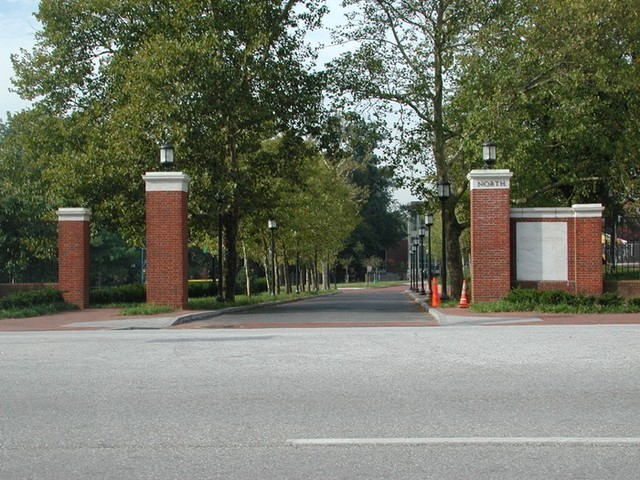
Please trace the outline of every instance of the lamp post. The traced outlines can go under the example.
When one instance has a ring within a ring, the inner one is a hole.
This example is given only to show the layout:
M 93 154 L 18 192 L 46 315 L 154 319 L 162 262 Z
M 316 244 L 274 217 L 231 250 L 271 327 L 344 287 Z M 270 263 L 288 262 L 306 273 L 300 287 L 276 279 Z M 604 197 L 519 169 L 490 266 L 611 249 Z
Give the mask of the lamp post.
M 414 285 L 415 283 L 415 246 L 412 242 L 410 249 L 410 277 L 411 275 L 410 289 L 411 291 L 415 291 Z
M 167 144 L 162 145 L 160 149 L 160 163 L 162 167 L 167 170 L 173 166 L 174 162 L 174 147 L 169 143 L 165 143 Z
M 271 295 L 276 295 L 275 278 L 276 278 L 275 271 L 275 230 L 277 227 L 276 221 L 272 220 L 268 220 L 268 227 L 270 231 L 271 239 Z
M 215 194 L 215 198 L 218 204 L 218 235 L 217 242 L 218 246 L 217 265 L 217 292 L 216 301 L 220 302 L 224 301 L 222 285 L 222 278 L 223 262 L 222 264 L 223 255 L 222 248 L 223 250 L 222 233 L 222 209 L 224 201 L 224 198 L 220 191 Z
M 443 178 L 437 183 L 437 195 L 441 203 L 442 227 L 442 266 L 441 264 L 442 292 L 440 298 L 444 300 L 448 299 L 447 288 L 447 269 L 446 246 L 446 230 L 445 226 L 446 222 L 445 204 L 451 194 L 451 186 L 450 182 Z
M 418 275 L 419 265 L 419 245 L 420 243 L 418 238 L 414 236 L 413 240 L 414 260 L 414 270 L 415 274 L 414 289 L 415 293 L 419 291 Z
M 424 238 L 426 234 L 426 229 L 423 227 L 419 227 L 419 239 L 420 246 L 419 244 L 420 254 L 420 276 L 421 284 L 420 295 L 426 295 L 424 284 Z
M 485 169 L 491 169 L 495 163 L 497 158 L 496 148 L 496 144 L 492 141 L 488 141 L 483 143 L 482 147 L 483 155 L 483 160 L 485 163 Z
M 300 284 L 299 279 L 299 236 L 298 231 L 294 231 L 294 235 L 296 242 L 296 294 L 300 294 L 300 287 L 299 289 Z
M 433 213 L 430 212 L 425 215 L 425 225 L 427 230 L 428 240 L 428 271 L 427 269 L 428 275 L 428 286 L 431 294 L 432 274 L 432 269 L 431 265 L 432 261 L 431 256 L 431 235 L 430 231 L 433 224 Z

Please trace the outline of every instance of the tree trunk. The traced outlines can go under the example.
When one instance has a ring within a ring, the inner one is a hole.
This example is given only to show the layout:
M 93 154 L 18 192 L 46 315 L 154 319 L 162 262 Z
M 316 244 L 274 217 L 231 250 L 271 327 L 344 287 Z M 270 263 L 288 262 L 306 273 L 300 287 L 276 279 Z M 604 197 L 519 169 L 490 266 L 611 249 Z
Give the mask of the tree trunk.
M 242 242 L 243 254 L 245 277 L 246 293 L 247 297 L 251 297 L 251 286 L 249 270 L 249 264 L 246 252 L 246 247 L 245 242 Z
M 233 205 L 222 214 L 224 252 L 223 273 L 224 280 L 223 285 L 223 291 L 224 300 L 231 302 L 235 300 L 235 284 L 237 273 L 238 254 L 237 253 L 237 242 L 239 219 L 239 215 L 238 208 Z

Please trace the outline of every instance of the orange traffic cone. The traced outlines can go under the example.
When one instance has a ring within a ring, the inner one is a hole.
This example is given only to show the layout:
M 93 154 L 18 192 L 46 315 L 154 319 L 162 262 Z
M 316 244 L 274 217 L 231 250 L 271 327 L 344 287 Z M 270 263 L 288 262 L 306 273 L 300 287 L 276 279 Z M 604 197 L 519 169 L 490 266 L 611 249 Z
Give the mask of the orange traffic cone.
M 437 307 L 441 305 L 440 297 L 438 291 L 438 286 L 436 277 L 433 277 L 432 280 L 431 291 L 432 295 L 431 304 L 432 307 Z
M 467 295 L 467 285 L 466 280 L 463 280 L 463 283 L 461 297 L 460 302 L 458 306 L 460 308 L 469 308 L 469 303 Z

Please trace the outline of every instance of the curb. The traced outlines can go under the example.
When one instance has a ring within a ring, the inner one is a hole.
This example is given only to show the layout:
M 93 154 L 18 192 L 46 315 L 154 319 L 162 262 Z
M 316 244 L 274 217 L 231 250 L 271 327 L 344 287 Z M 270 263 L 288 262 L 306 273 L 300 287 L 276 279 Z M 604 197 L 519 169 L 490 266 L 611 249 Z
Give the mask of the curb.
M 231 307 L 191 314 L 186 314 L 176 318 L 170 326 L 178 326 L 183 324 L 214 318 L 229 313 L 244 312 L 260 308 L 298 302 L 310 299 L 334 295 L 338 294 L 340 292 L 334 291 L 315 295 L 289 299 L 285 299 L 266 302 L 243 306 Z
M 435 318 L 439 323 L 440 321 L 437 315 L 439 312 L 431 308 L 426 298 L 420 296 L 411 290 L 405 290 L 404 293 L 412 299 L 416 303 L 422 307 L 425 311 L 428 314 Z

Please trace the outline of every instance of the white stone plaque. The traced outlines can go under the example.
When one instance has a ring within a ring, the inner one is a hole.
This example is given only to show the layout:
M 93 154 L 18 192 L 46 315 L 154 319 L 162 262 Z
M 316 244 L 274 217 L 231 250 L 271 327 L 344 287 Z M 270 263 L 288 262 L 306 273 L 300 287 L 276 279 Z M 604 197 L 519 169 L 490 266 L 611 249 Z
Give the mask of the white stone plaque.
M 518 281 L 568 281 L 568 230 L 566 222 L 517 222 L 516 227 L 516 273 Z

